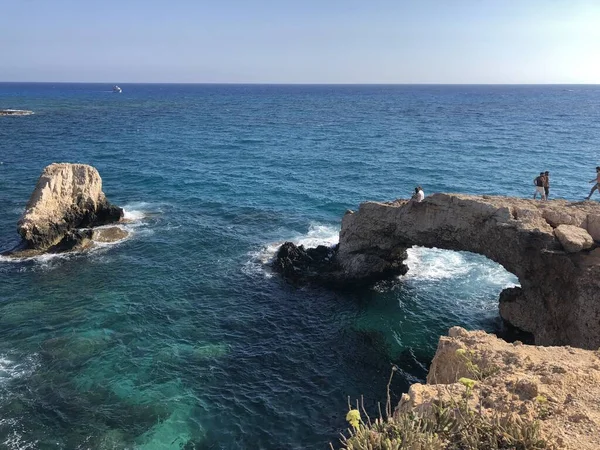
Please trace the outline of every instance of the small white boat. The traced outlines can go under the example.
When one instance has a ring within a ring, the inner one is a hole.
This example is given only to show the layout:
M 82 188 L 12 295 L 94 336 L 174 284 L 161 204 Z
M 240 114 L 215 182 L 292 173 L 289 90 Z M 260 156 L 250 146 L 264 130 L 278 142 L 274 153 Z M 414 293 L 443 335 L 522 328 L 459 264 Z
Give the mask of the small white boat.
M 122 93 L 122 89 L 117 85 L 113 86 L 113 93 Z

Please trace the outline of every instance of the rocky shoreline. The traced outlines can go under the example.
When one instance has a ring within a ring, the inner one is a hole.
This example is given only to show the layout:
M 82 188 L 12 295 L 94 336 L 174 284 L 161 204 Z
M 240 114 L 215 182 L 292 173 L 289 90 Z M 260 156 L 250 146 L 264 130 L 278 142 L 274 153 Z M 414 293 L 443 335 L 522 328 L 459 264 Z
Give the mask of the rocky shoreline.
M 404 413 L 434 414 L 439 405 L 467 401 L 472 409 L 483 416 L 491 417 L 501 414 L 518 416 L 519 420 L 538 424 L 541 437 L 556 444 L 560 448 L 583 450 L 597 450 L 600 446 L 600 352 L 567 347 L 540 347 L 506 342 L 482 331 L 468 331 L 458 326 L 449 330 L 449 335 L 441 337 L 425 384 L 414 383 L 396 406 L 395 416 Z
M 591 349 L 600 347 L 600 246 L 600 205 L 595 202 L 570 202 L 559 200 L 545 202 L 516 198 L 451 194 L 435 194 L 418 203 L 402 200 L 387 203 L 369 202 L 361 204 L 357 212 L 348 211 L 343 218 L 338 247 L 329 252 L 314 252 L 286 243 L 277 254 L 274 266 L 283 276 L 295 282 L 302 280 L 337 286 L 367 284 L 406 273 L 406 249 L 412 246 L 434 247 L 442 249 L 468 251 L 481 254 L 498 263 L 518 277 L 521 287 L 505 289 L 500 296 L 500 315 L 507 322 L 519 329 L 533 334 L 537 345 L 570 345 Z

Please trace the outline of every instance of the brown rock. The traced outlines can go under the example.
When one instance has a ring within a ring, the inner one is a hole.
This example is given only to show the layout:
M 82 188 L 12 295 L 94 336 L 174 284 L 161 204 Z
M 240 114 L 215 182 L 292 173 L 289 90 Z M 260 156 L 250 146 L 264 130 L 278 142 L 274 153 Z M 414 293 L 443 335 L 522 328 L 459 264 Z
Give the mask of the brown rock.
M 594 240 L 600 242 L 600 214 L 590 214 L 587 216 L 586 227 L 588 232 Z
M 569 225 L 559 225 L 554 231 L 554 233 L 565 250 L 570 253 L 576 253 L 592 247 L 594 243 L 594 240 L 586 230 L 577 226 Z
M 348 280 L 369 279 L 379 274 L 393 273 L 394 265 L 401 264 L 404 250 L 412 245 L 479 253 L 500 264 L 518 277 L 521 287 L 507 291 L 501 296 L 500 315 L 517 328 L 533 333 L 536 343 L 547 345 L 569 344 L 577 347 L 600 348 L 600 303 L 597 296 L 600 291 L 600 264 L 585 251 L 570 253 L 564 250 L 565 241 L 572 252 L 571 241 L 583 250 L 593 245 L 593 240 L 582 226 L 590 226 L 588 218 L 600 214 L 600 205 L 594 202 L 568 202 L 560 199 L 546 202 L 515 198 L 450 194 L 435 194 L 418 203 L 400 200 L 388 203 L 368 202 L 361 204 L 357 212 L 343 215 L 337 260 Z M 571 236 L 561 244 L 555 234 L 555 225 L 559 236 Z
M 127 231 L 117 226 L 112 227 L 105 227 L 99 228 L 94 230 L 92 236 L 92 240 L 96 242 L 107 243 L 111 243 L 119 241 L 125 239 L 129 234 Z
M 560 347 L 540 347 L 525 345 L 515 346 L 482 331 L 469 332 L 456 327 L 450 330 L 450 337 L 441 337 L 427 379 L 427 384 L 414 384 L 402 397 L 395 412 L 418 412 L 422 414 L 434 413 L 439 402 L 452 405 L 466 400 L 473 410 L 479 411 L 483 414 L 504 414 L 510 411 L 518 412 L 522 419 L 538 422 L 542 438 L 555 441 L 563 448 L 577 450 L 596 450 L 600 447 L 600 372 L 593 369 L 598 358 L 593 351 Z M 463 349 L 473 364 L 496 368 L 486 376 L 479 376 L 467 397 L 464 385 L 456 382 L 466 374 L 465 356 L 456 349 Z M 558 361 L 564 370 L 554 371 L 553 376 L 558 381 L 550 384 L 544 383 L 546 368 L 554 366 Z
M 123 214 L 123 210 L 109 203 L 102 191 L 102 181 L 96 169 L 88 165 L 63 163 L 61 164 L 52 164 L 45 168 L 40 177 L 28 203 L 25 211 L 18 224 L 19 233 L 29 248 L 43 251 L 59 245 L 71 230 L 102 225 L 119 221 Z

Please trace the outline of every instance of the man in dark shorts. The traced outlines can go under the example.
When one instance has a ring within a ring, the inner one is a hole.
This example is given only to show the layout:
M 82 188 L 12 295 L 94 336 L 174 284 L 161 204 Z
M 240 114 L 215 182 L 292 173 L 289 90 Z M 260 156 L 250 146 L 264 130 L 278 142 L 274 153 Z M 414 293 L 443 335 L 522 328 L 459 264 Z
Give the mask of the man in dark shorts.
M 600 190 L 600 166 L 596 166 L 596 178 L 593 179 L 588 182 L 592 183 L 596 183 L 595 184 L 592 188 L 586 200 L 590 199 L 595 190 Z
M 544 188 L 546 201 L 548 199 L 549 195 L 549 186 L 550 188 L 549 179 L 549 175 L 550 175 L 549 171 L 546 171 L 544 174 L 544 182 L 543 186 Z

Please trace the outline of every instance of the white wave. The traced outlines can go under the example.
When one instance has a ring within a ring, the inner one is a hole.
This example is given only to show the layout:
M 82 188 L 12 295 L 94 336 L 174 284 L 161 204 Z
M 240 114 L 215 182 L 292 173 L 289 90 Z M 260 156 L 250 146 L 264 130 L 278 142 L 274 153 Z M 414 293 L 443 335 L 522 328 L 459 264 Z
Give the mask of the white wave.
M 332 246 L 336 245 L 339 241 L 339 227 L 335 227 L 330 225 L 324 225 L 313 223 L 309 225 L 309 229 L 306 235 L 303 235 L 292 241 L 297 245 L 302 245 L 306 248 L 313 248 L 319 245 Z
M 409 267 L 409 271 L 403 279 L 438 280 L 445 279 L 467 274 L 469 269 L 462 254 L 458 252 L 418 247 L 414 247 L 407 250 L 408 256 L 404 263 Z
M 4 420 L 0 418 L 0 425 L 5 423 L 11 426 L 12 430 L 12 434 L 8 434 L 3 442 L 1 442 L 7 450 L 35 450 L 37 447 L 38 441 L 30 442 L 26 441 L 24 436 L 16 430 L 14 429 L 19 423 L 15 420 Z
M 74 253 L 51 253 L 45 254 L 19 258 L 3 256 L 0 256 L 0 262 L 5 263 L 19 263 L 31 261 L 34 261 L 42 265 L 47 265 L 53 261 L 58 260 L 64 259 L 68 259 L 78 254 L 76 252 Z
M 267 244 L 261 248 L 248 254 L 250 259 L 244 266 L 242 270 L 247 274 L 253 274 L 260 273 L 270 278 L 272 275 L 271 271 L 265 270 L 266 266 L 272 262 L 280 246 L 285 242 L 290 241 L 297 245 L 302 245 L 306 248 L 313 248 L 319 245 L 332 246 L 336 245 L 339 240 L 339 227 L 335 226 L 316 223 L 311 223 L 306 234 L 297 234 L 287 239 Z
M 35 355 L 26 358 L 21 362 L 16 362 L 6 355 L 0 355 L 0 387 L 15 379 L 31 376 L 38 367 L 37 356 Z M 37 448 L 37 442 L 28 442 L 25 438 L 19 422 L 16 418 L 10 418 L 0 417 L 0 426 L 4 426 L 11 429 L 11 433 L 4 436 L 4 440 L 0 442 L 1 448 L 20 450 L 33 449 Z
M 22 363 L 17 363 L 5 355 L 0 355 L 0 386 L 7 384 L 13 379 L 31 376 L 36 369 L 38 365 L 36 360 L 37 356 L 27 357 Z M 0 417 L 0 425 L 12 431 L 8 434 L 4 434 L 3 441 L 0 441 L 0 448 L 11 450 L 28 450 L 37 448 L 37 441 L 33 442 L 28 442 L 24 436 L 23 430 L 19 422 L 16 418 L 12 418 Z
M 124 213 L 123 219 L 126 221 L 140 221 L 144 219 L 147 215 L 147 212 L 142 209 L 134 209 L 135 207 L 130 206 L 126 206 L 122 208 Z
M 124 222 L 97 227 L 94 229 L 99 229 L 117 227 L 127 232 L 127 236 L 122 239 L 111 242 L 102 242 L 94 241 L 94 246 L 83 251 L 63 253 L 48 253 L 40 255 L 19 258 L 0 256 L 0 263 L 19 263 L 31 261 L 43 269 L 49 269 L 53 267 L 55 262 L 83 255 L 91 255 L 119 245 L 132 238 L 136 235 L 143 234 L 141 228 L 145 226 L 144 218 L 150 213 L 146 212 L 151 208 L 150 204 L 143 202 L 139 202 L 124 206 Z
M 454 278 L 467 277 L 476 283 L 496 285 L 502 288 L 518 286 L 517 278 L 498 264 L 480 255 L 475 255 L 471 253 L 419 247 L 414 247 L 407 250 L 408 256 L 406 263 L 409 268 L 408 273 L 401 278 L 405 280 L 426 281 L 435 281 Z
M 26 358 L 21 362 L 16 362 L 6 355 L 0 355 L 0 384 L 4 384 L 12 379 L 31 376 L 37 367 L 38 365 L 37 360 L 37 356 L 35 355 Z

